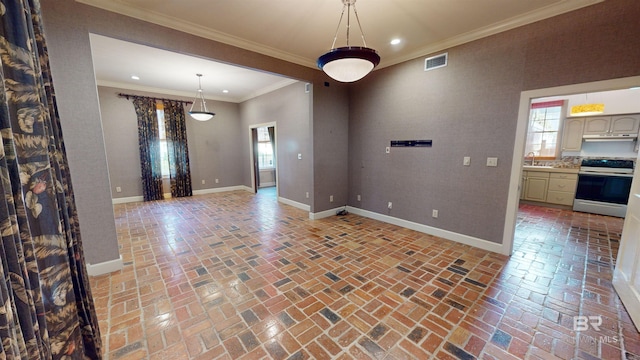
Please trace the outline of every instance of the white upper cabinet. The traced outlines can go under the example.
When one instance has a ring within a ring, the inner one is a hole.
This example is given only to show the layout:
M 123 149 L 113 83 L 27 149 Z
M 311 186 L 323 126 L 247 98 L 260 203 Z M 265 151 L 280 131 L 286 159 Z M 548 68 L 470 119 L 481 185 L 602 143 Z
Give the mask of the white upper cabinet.
M 585 126 L 584 118 L 569 118 L 565 120 L 564 125 L 562 137 L 562 151 L 580 151 L 582 147 L 584 124 Z
M 640 126 L 640 114 L 635 114 L 633 115 L 628 115 L 612 116 L 611 121 L 610 132 L 614 135 L 619 134 L 623 134 L 638 133 Z
M 632 115 L 618 115 L 614 116 L 592 117 L 586 118 L 584 126 L 584 136 L 593 135 L 611 135 L 634 134 L 638 133 L 640 126 L 640 114 L 634 114 Z

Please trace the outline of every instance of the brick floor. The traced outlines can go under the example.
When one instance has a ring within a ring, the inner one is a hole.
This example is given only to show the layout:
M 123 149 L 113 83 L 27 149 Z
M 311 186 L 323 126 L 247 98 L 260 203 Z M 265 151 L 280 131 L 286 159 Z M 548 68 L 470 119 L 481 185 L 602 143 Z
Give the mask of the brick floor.
M 306 212 L 276 202 L 273 195 L 237 191 L 155 202 L 114 205 L 120 251 L 125 265 L 123 270 L 90 279 L 106 353 L 110 359 L 430 359 L 640 359 L 640 337 L 610 284 L 623 223 L 622 219 L 526 205 L 520 206 L 513 255 L 508 257 L 351 214 L 312 221 Z M 574 331 L 574 316 L 601 316 L 600 330 Z

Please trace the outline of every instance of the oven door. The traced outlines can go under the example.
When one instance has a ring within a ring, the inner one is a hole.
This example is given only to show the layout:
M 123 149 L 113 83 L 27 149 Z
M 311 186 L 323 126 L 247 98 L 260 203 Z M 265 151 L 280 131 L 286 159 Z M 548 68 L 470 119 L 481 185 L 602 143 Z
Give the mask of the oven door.
M 627 204 L 630 192 L 631 184 L 633 178 L 633 174 L 607 174 L 579 173 L 578 178 L 578 183 L 576 193 L 576 199 L 616 204 Z

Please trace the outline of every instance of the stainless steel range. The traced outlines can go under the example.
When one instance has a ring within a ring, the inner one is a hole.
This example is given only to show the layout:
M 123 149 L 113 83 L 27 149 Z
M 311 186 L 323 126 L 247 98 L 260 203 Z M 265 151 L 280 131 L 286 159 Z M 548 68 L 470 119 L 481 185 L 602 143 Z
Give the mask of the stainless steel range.
M 586 159 L 582 161 L 578 177 L 578 183 L 574 203 L 573 210 L 591 213 L 620 217 L 625 217 L 634 169 L 634 162 L 630 160 L 590 159 Z

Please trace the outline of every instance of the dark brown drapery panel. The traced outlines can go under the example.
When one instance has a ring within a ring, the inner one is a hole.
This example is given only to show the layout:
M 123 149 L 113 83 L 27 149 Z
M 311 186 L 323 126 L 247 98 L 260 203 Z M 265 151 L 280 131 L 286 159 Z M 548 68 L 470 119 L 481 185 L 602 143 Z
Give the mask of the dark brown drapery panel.
M 0 18 L 0 50 L 2 65 L 1 77 L 3 88 L 0 94 L 0 127 L 2 146 L 0 154 L 0 190 L 4 196 L 0 204 L 1 263 L 0 274 L 0 358 L 15 359 L 101 359 L 101 339 L 86 271 L 77 214 L 52 81 L 38 0 L 10 1 L 2 0 Z
M 171 184 L 171 191 L 172 197 L 181 197 L 192 196 L 192 185 L 191 181 L 189 159 L 185 115 L 183 102 L 167 100 L 163 100 L 164 109 L 165 127 L 168 152 L 168 156 Z
M 162 174 L 161 169 L 160 142 L 158 124 L 156 100 L 148 97 L 131 96 L 137 116 L 138 122 L 138 133 L 143 191 L 143 195 L 144 201 L 163 200 Z

